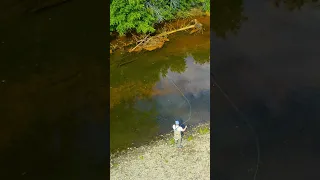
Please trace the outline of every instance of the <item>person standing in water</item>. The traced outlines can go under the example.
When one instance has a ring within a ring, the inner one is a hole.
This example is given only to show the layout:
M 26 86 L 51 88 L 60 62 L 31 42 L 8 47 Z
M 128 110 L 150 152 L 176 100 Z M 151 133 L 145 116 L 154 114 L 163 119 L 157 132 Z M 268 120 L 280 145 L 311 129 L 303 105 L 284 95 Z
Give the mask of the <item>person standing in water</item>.
M 179 121 L 175 121 L 175 124 L 172 126 L 174 131 L 174 137 L 175 143 L 178 148 L 182 148 L 181 142 L 182 140 L 181 132 L 184 132 L 186 130 L 187 126 L 184 127 L 186 128 L 181 128 L 183 127 L 179 126 Z

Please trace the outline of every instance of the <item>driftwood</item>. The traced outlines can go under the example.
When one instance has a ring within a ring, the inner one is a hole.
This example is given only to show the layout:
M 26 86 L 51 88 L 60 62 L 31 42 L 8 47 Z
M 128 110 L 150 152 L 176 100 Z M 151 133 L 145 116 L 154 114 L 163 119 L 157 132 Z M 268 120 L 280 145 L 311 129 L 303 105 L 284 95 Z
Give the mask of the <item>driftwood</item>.
M 144 49 L 150 51 L 160 48 L 162 48 L 162 47 L 166 41 L 168 41 L 170 40 L 166 37 L 169 35 L 176 32 L 181 31 L 187 30 L 189 29 L 193 29 L 190 33 L 190 34 L 204 30 L 202 28 L 202 24 L 200 23 L 195 19 L 192 22 L 191 20 L 192 25 L 189 25 L 185 27 L 178 29 L 173 30 L 168 32 L 164 32 L 155 36 L 149 37 L 149 34 L 147 35 L 142 39 L 136 42 L 138 43 L 136 46 L 129 50 L 129 52 L 136 52 L 140 51 Z

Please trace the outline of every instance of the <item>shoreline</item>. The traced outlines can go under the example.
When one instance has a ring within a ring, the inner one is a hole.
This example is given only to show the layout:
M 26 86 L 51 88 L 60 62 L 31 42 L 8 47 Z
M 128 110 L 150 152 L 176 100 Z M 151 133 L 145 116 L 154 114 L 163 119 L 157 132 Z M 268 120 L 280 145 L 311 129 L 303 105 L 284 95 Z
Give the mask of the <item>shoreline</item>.
M 160 135 L 157 139 L 139 147 L 131 148 L 127 148 L 126 150 L 116 153 L 110 155 L 110 179 L 159 179 L 176 178 L 197 179 L 210 179 L 210 122 L 206 122 L 189 128 L 183 136 L 182 145 L 185 147 L 181 150 L 177 149 L 174 144 L 172 132 L 164 135 Z
M 127 33 L 127 35 L 123 36 L 118 36 L 120 35 L 116 32 L 110 32 L 110 39 L 111 37 L 110 46 L 110 54 L 112 54 L 116 51 L 120 50 L 122 51 L 126 51 L 126 48 L 136 45 L 136 41 L 138 36 L 142 36 L 143 34 L 136 33 L 132 32 L 133 33 Z M 155 25 L 154 28 L 157 30 L 153 33 L 150 34 L 153 35 L 161 33 L 161 30 L 167 26 L 171 28 L 174 27 L 177 29 L 183 24 L 184 24 L 194 19 L 201 19 L 206 17 L 210 17 L 210 12 L 205 12 L 200 10 L 196 8 L 190 9 L 190 13 L 194 13 L 191 16 L 183 18 L 179 18 L 166 21 L 163 22 Z

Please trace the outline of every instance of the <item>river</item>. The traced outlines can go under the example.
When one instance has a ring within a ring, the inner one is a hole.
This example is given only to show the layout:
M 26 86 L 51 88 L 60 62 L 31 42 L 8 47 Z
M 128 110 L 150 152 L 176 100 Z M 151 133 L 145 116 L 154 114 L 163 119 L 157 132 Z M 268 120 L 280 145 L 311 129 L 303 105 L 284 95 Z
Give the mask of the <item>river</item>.
M 253 134 L 245 122 L 243 116 L 234 109 L 218 88 L 214 88 L 212 96 L 213 100 L 211 105 L 213 117 L 211 122 L 212 130 L 211 162 L 220 162 L 211 164 L 213 170 L 213 178 L 220 179 L 253 179 L 255 172 L 258 157 L 255 138 L 259 137 L 260 159 L 256 180 L 285 179 L 319 179 L 316 162 L 319 162 L 320 137 L 319 128 L 320 76 L 318 72 L 320 53 L 318 48 L 320 27 L 320 11 L 316 4 L 304 1 L 269 1 L 255 0 L 221 1 L 217 0 L 211 10 L 212 26 L 211 43 L 212 71 L 217 82 L 256 130 L 258 134 Z
M 129 147 L 136 146 L 150 141 L 162 134 L 170 132 L 173 124 L 175 120 L 179 120 L 190 126 L 210 121 L 210 33 L 210 28 L 209 17 L 197 18 L 204 26 L 205 30 L 203 34 L 190 35 L 187 33 L 180 33 L 167 37 L 171 40 L 162 48 L 151 52 L 131 53 L 117 52 L 112 55 L 110 61 L 111 65 L 110 74 L 110 139 L 110 147 L 112 152 Z

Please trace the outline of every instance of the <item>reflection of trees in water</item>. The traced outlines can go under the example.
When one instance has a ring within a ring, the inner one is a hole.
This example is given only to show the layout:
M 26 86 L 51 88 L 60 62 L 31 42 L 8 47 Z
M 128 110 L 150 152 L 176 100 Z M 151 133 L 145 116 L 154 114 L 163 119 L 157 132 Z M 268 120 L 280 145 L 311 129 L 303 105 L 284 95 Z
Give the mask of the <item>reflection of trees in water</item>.
M 212 31 L 217 35 L 215 36 L 225 39 L 229 32 L 236 34 L 240 28 L 243 22 L 248 19 L 243 13 L 243 0 L 215 0 L 211 9 L 211 27 Z M 301 9 L 304 5 L 309 4 L 314 4 L 320 1 L 318 0 L 273 0 L 273 2 L 276 7 L 280 7 L 282 4 L 291 11 Z M 320 7 L 318 4 L 317 7 Z
M 243 21 L 244 21 L 248 18 L 243 15 L 243 1 L 241 0 L 215 0 L 212 7 L 211 8 L 211 28 L 215 33 L 217 37 L 226 38 L 227 32 L 235 33 L 235 35 L 240 28 L 240 27 Z
M 149 98 L 154 95 L 153 86 L 160 80 L 160 76 L 166 77 L 169 71 L 169 70 L 176 73 L 183 73 L 187 69 L 187 65 L 185 61 L 186 55 L 182 54 L 183 55 L 170 55 L 170 58 L 158 57 L 159 56 L 151 57 L 145 57 L 154 61 L 150 62 L 131 64 L 130 67 L 121 68 L 113 67 L 111 70 L 111 81 L 110 86 L 112 87 L 110 90 L 110 107 L 112 108 L 116 105 L 122 102 L 131 103 L 135 101 L 138 96 L 140 99 Z M 205 52 L 198 51 L 190 52 L 194 59 L 196 63 L 202 64 L 206 63 L 210 61 L 209 56 L 209 51 L 205 49 Z M 145 61 L 142 59 L 138 61 Z
M 191 54 L 194 59 L 195 63 L 197 63 L 201 65 L 206 64 L 204 63 L 209 63 L 210 61 L 210 57 L 209 59 L 210 54 L 209 53 L 211 52 L 206 53 L 200 52 L 195 52 L 191 53 Z
M 170 70 L 173 72 L 179 73 L 183 73 L 187 68 L 187 66 L 185 62 L 184 58 L 180 58 L 176 60 L 180 62 L 177 62 L 170 65 Z
M 113 106 L 122 102 L 128 102 L 135 101 L 136 97 L 145 98 L 150 98 L 153 94 L 153 86 L 159 81 L 161 76 L 166 77 L 169 71 L 169 70 L 176 73 L 183 73 L 187 69 L 187 65 L 184 59 L 188 56 L 184 53 L 180 53 L 182 54 L 169 55 L 169 57 L 165 56 L 153 55 L 143 57 L 136 62 L 123 67 L 119 68 L 115 66 L 111 66 L 111 77 L 110 86 L 112 87 L 110 90 L 110 102 L 113 108 Z M 205 48 L 204 50 L 198 49 L 194 50 L 189 53 L 194 59 L 195 63 L 202 64 L 210 62 L 209 55 L 209 50 Z M 152 62 L 147 60 L 152 59 Z
M 118 104 L 122 102 L 131 102 L 135 101 L 138 95 L 141 99 L 146 98 L 150 98 L 153 94 L 153 87 L 160 79 L 160 75 L 165 78 L 169 70 L 173 72 L 180 73 L 184 72 L 187 66 L 183 55 L 177 56 L 171 56 L 168 58 L 153 56 L 144 57 L 148 59 L 141 59 L 138 61 L 143 61 L 151 58 L 154 62 L 149 62 L 132 64 L 127 68 L 115 68 L 111 69 L 111 89 L 110 93 L 111 100 L 110 104 L 114 105 Z
M 319 2 L 317 1 L 319 0 L 274 0 L 274 2 L 273 2 L 276 7 L 280 7 L 282 4 L 288 9 L 291 11 L 297 10 L 301 9 L 304 5 L 315 3 Z

